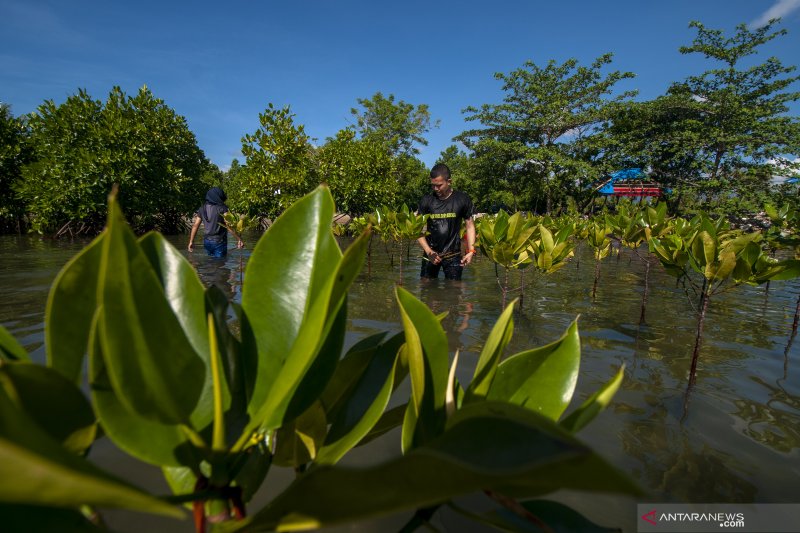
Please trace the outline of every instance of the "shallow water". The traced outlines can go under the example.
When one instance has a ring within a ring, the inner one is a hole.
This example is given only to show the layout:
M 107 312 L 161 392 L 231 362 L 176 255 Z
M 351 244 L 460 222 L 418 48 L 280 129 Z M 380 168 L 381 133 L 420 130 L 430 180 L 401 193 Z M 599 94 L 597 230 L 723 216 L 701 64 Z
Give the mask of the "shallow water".
M 611 407 L 578 435 L 610 461 L 632 475 L 650 495 L 640 499 L 603 495 L 559 494 L 557 498 L 573 504 L 598 523 L 636 531 L 636 501 L 795 503 L 800 493 L 800 339 L 790 344 L 793 320 L 800 291 L 799 280 L 772 283 L 767 293 L 764 287 L 741 287 L 713 298 L 708 311 L 696 385 L 687 388 L 696 323 L 693 306 L 682 288 L 656 264 L 651 270 L 646 322 L 639 324 L 644 265 L 629 251 L 602 261 L 597 296 L 591 297 L 595 263 L 589 250 L 581 245 L 573 262 L 550 276 L 526 274 L 523 308 L 515 315 L 515 331 L 507 354 L 556 340 L 577 315 L 582 343 L 581 371 L 573 405 L 577 405 L 625 365 L 625 380 Z M 43 319 L 49 286 L 60 269 L 87 241 L 55 241 L 37 238 L 0 236 L 0 321 L 40 362 L 44 362 Z M 501 309 L 501 294 L 492 263 L 481 257 L 465 271 L 463 282 L 419 281 L 419 260 L 415 249 L 408 262 L 404 254 L 403 285 L 438 313 L 449 311 L 444 323 L 452 352 L 460 350 L 459 381 L 468 383 L 482 345 Z M 376 241 L 372 248 L 371 268 L 365 267 L 350 291 L 348 345 L 373 332 L 402 328 L 392 289 L 399 280 L 399 254 Z M 250 251 L 234 252 L 223 260 L 208 258 L 201 250 L 187 255 L 205 283 L 217 283 L 235 302 L 240 300 L 241 276 Z M 93 460 L 160 494 L 168 491 L 156 471 L 121 457 L 109 443 L 93 449 Z M 373 463 L 399 453 L 399 436 L 390 434 L 347 458 L 349 464 Z M 112 524 L 125 532 L 147 527 L 175 531 L 175 521 L 167 524 L 145 517 L 110 514 Z M 463 531 L 469 526 L 453 513 L 444 513 L 435 523 L 444 530 Z M 257 499 L 261 503 L 289 480 L 290 474 L 280 473 Z M 387 522 L 369 522 L 357 530 L 386 530 Z M 180 250 L 185 248 L 186 236 L 168 237 Z M 519 273 L 511 273 L 511 286 L 519 286 Z M 176 530 L 192 530 L 187 521 Z M 388 524 L 403 523 L 398 516 Z

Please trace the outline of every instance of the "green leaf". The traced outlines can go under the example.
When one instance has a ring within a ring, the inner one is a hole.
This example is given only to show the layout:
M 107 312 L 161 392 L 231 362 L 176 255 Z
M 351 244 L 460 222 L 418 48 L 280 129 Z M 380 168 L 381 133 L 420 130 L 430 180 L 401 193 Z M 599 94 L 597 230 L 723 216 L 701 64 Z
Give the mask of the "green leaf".
M 624 374 L 624 365 L 611 380 L 606 383 L 583 403 L 583 404 L 560 422 L 561 426 L 571 433 L 576 433 L 590 422 L 601 412 L 608 406 L 621 385 Z
M 74 383 L 80 383 L 84 357 L 87 352 L 90 328 L 97 305 L 97 286 L 105 233 L 103 233 L 82 250 L 61 269 L 50 289 L 45 312 L 45 346 L 48 365 L 60 372 Z
M 527 408 L 554 420 L 559 418 L 570 402 L 577 381 L 580 358 L 580 342 L 576 320 L 568 328 L 562 337 L 556 341 L 545 346 L 522 352 L 512 356 L 500 363 L 494 380 L 489 390 L 487 399 L 510 402 Z
M 23 363 L 0 363 L 0 385 L 14 402 L 51 437 L 71 452 L 77 455 L 84 454 L 94 441 L 96 433 L 95 417 L 92 408 L 81 390 L 72 382 L 55 370 L 38 365 Z
M 331 328 L 348 288 L 361 266 L 369 239 L 366 232 L 344 259 L 329 228 L 334 206 L 328 189 L 321 187 L 297 202 L 281 216 L 259 242 L 249 262 L 242 301 L 257 342 L 259 353 L 256 382 L 249 408 L 254 423 L 248 427 L 277 428 L 283 422 L 287 407 L 300 383 L 317 356 Z
M 118 398 L 112 386 L 105 367 L 101 344 L 98 338 L 99 334 L 93 333 L 89 347 L 89 382 L 92 398 L 92 404 L 106 434 L 120 449 L 141 460 L 157 466 L 191 466 L 197 469 L 199 462 L 186 436 L 177 425 L 165 424 L 145 418 L 129 410 Z M 97 329 L 93 325 L 93 332 Z
M 139 245 L 145 257 L 149 262 L 162 288 L 164 295 L 190 344 L 205 366 L 205 376 L 202 391 L 190 418 L 193 427 L 203 428 L 211 422 L 213 415 L 213 385 L 211 377 L 211 367 L 205 294 L 206 290 L 193 267 L 180 252 L 167 242 L 163 236 L 157 233 L 148 233 L 139 239 Z M 226 383 L 223 387 L 224 406 L 230 405 L 230 395 Z M 218 334 L 221 327 L 217 326 Z
M 639 490 L 624 476 L 608 465 L 581 443 L 546 419 L 519 407 L 481 402 L 461 410 L 446 431 L 428 444 L 416 448 L 401 458 L 371 467 L 357 469 L 334 466 L 323 466 L 309 470 L 266 507 L 245 521 L 224 526 L 223 531 L 264 531 L 324 527 L 410 509 L 440 504 L 455 496 L 486 489 L 507 490 L 512 497 L 526 494 L 537 495 L 557 487 L 639 494 Z M 325 494 L 326 498 L 310 498 L 309 494 Z M 570 476 L 559 475 L 563 471 Z
M 362 339 L 352 346 L 339 362 L 334 373 L 320 397 L 322 403 L 326 411 L 329 420 L 335 418 L 338 410 L 344 402 L 344 398 L 355 385 L 358 379 L 367 367 L 375 353 L 376 348 L 382 344 L 388 332 L 380 332 Z
M 485 398 L 493 381 L 504 350 L 512 336 L 514 327 L 513 316 L 513 311 L 517 300 L 514 300 L 507 306 L 494 325 L 483 347 L 471 382 L 466 392 L 465 402 L 475 401 L 480 398 Z
M 290 422 L 281 427 L 276 433 L 276 444 L 272 461 L 276 465 L 296 468 L 314 460 L 325 438 L 327 423 L 324 410 L 320 402 L 315 402 L 310 408 Z
M 401 314 L 405 335 L 409 372 L 411 377 L 412 399 L 408 408 L 414 410 L 415 427 L 413 429 L 413 443 L 417 445 L 433 438 L 441 432 L 445 419 L 445 399 L 449 366 L 449 347 L 445 333 L 432 311 L 409 292 L 399 286 L 395 290 Z M 404 434 L 412 428 L 404 426 Z
M 30 357 L 26 351 L 6 328 L 0 325 L 0 361 L 30 361 Z
M 15 406 L 4 390 L 0 387 L 0 480 L 14 480 L 14 483 L 0 483 L 0 502 L 62 507 L 77 507 L 84 504 L 129 509 L 178 517 L 184 516 L 180 510 L 112 477 L 82 458 L 61 447 Z
M 197 404 L 206 380 L 204 363 L 194 350 L 171 308 L 156 274 L 127 226 L 113 195 L 110 199 L 107 235 L 103 240 L 99 287 L 100 317 L 98 324 L 107 373 L 119 400 L 130 410 L 155 421 L 167 423 L 186 423 Z
M 770 276 L 768 279 L 773 280 L 786 280 L 800 277 L 800 260 L 790 259 L 777 263 L 784 268 L 778 273 Z
M 365 437 L 380 419 L 392 394 L 398 350 L 404 339 L 401 335 L 395 335 L 388 341 L 374 348 L 373 355 L 365 369 L 359 376 L 353 378 L 356 383 L 344 399 L 335 419 L 331 420 L 331 425 L 322 448 L 316 459 L 317 464 L 334 464 Z

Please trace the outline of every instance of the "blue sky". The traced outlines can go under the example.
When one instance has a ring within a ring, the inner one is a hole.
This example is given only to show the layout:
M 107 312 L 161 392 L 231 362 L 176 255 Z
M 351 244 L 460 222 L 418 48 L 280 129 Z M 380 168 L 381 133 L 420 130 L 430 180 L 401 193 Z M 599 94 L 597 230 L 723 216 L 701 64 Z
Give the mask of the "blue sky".
M 680 55 L 678 47 L 690 44 L 696 32 L 687 27 L 692 19 L 731 35 L 738 23 L 757 24 L 770 14 L 784 17 L 780 27 L 790 32 L 765 46 L 758 60 L 775 55 L 786 65 L 800 65 L 800 0 L 548 1 L 433 1 L 422 2 L 308 1 L 152 2 L 0 0 L 0 101 L 11 105 L 14 116 L 30 112 L 48 98 L 60 103 L 83 87 L 95 98 L 104 100 L 115 84 L 131 95 L 144 85 L 186 119 L 206 155 L 224 170 L 240 152 L 242 136 L 258 129 L 258 115 L 271 102 L 278 106 L 290 105 L 296 119 L 319 144 L 353 122 L 350 109 L 379 90 L 413 104 L 427 104 L 441 127 L 431 131 L 420 158 L 429 166 L 465 127 L 462 108 L 501 101 L 503 94 L 494 72 L 509 72 L 529 60 L 541 65 L 574 57 L 584 65 L 606 52 L 614 53 L 613 69 L 635 72 L 636 78 L 619 84 L 619 89 L 639 89 L 641 99 L 662 95 L 670 83 L 714 66 L 697 55 Z

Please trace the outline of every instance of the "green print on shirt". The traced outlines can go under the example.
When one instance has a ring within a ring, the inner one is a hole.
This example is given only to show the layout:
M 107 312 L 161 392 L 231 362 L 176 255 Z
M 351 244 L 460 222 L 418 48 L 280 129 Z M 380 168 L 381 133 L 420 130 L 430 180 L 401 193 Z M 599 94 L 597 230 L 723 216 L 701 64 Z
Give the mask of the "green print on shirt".
M 457 216 L 456 213 L 441 213 L 439 214 L 431 214 L 430 213 L 429 218 L 435 219 L 454 218 Z

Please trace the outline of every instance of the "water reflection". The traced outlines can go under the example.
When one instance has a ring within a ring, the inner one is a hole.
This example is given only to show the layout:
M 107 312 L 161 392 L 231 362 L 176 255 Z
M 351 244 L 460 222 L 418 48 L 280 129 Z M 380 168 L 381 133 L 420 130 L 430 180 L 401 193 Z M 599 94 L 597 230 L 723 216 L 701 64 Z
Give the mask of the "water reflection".
M 194 268 L 203 284 L 208 287 L 215 285 L 227 296 L 229 300 L 233 299 L 240 285 L 238 282 L 238 272 L 231 269 L 227 263 L 227 258 L 216 258 L 197 253 L 188 253 L 186 256 L 189 262 Z

